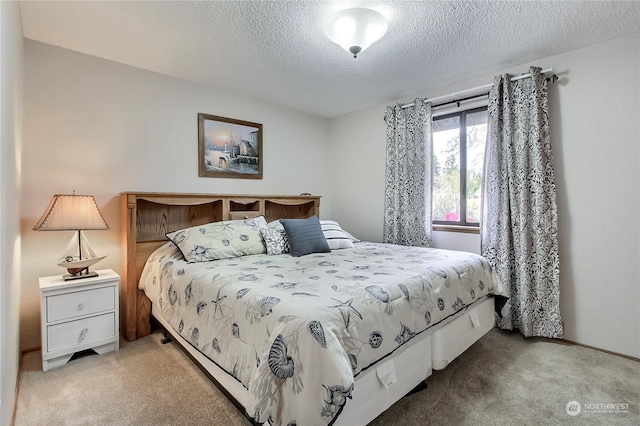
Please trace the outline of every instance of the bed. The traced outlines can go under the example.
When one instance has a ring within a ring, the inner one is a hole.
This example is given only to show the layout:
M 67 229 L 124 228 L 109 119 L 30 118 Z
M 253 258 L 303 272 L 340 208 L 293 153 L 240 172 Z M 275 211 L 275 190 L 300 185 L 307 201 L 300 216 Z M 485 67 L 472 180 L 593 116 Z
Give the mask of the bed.
M 244 227 L 243 237 L 282 219 L 301 219 L 319 215 L 319 196 L 246 196 L 187 194 L 122 193 L 124 217 L 127 224 L 123 237 L 127 246 L 122 298 L 125 338 L 134 339 L 149 332 L 149 315 L 153 316 L 252 422 L 278 425 L 335 424 L 354 425 L 368 423 L 429 376 L 433 369 L 443 368 L 495 325 L 493 296 L 503 291 L 485 258 L 469 253 L 349 241 L 342 248 L 295 257 L 290 254 L 273 255 L 246 251 L 243 256 L 210 260 L 202 250 L 188 253 L 180 248 L 185 235 L 179 233 L 188 227 L 196 238 L 230 223 Z M 162 237 L 169 231 L 174 243 Z M 182 246 L 196 247 L 187 240 Z

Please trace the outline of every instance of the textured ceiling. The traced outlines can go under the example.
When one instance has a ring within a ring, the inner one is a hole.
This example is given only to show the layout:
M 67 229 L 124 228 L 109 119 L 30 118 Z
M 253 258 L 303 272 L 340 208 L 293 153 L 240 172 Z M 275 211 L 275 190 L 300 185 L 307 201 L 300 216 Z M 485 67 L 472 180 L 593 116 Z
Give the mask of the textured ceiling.
M 331 117 L 409 96 L 425 96 L 427 89 L 485 74 L 628 34 L 640 32 L 640 1 L 588 1 L 293 1 L 127 2 L 117 1 L 95 2 L 22 1 L 21 6 L 24 34 L 26 38 L 249 96 L 326 117 Z M 381 12 L 389 21 L 388 34 L 355 59 L 325 36 L 324 28 L 334 13 L 347 8 L 365 6 Z

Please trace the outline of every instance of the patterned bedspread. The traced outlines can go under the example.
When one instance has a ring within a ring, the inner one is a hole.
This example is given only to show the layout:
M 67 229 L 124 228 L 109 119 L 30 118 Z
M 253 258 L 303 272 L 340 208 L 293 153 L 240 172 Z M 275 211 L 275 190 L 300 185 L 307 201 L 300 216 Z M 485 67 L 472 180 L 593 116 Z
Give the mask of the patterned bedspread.
M 188 341 L 248 388 L 249 398 L 246 410 L 255 421 L 283 425 L 329 424 L 351 397 L 355 377 L 363 370 L 422 332 L 487 294 L 503 294 L 502 286 L 486 260 L 475 254 L 453 251 L 399 246 L 362 242 L 354 248 L 301 257 L 254 255 L 231 259 L 188 264 L 171 242 L 160 248 L 149 257 L 139 284 L 170 324 Z

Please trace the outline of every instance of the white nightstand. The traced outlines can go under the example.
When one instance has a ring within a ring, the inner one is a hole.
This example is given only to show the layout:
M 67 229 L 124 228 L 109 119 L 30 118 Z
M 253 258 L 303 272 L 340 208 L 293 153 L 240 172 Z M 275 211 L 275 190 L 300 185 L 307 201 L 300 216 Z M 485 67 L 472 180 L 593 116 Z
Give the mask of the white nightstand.
M 100 275 L 96 277 L 66 281 L 59 275 L 39 278 L 41 294 L 42 354 L 43 372 L 66 364 L 74 353 L 88 349 L 92 349 L 101 354 L 119 349 L 119 306 L 118 301 L 120 276 L 110 269 L 95 271 Z

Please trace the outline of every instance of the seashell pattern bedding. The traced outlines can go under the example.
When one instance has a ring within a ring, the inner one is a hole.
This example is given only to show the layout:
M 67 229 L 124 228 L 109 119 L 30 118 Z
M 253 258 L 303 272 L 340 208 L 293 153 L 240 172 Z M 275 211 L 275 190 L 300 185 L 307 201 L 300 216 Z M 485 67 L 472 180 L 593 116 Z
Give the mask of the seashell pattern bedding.
M 464 252 L 360 242 L 354 248 L 296 257 L 286 254 L 273 256 L 260 254 L 216 261 L 188 264 L 172 243 L 162 246 L 150 256 L 143 271 L 140 286 L 170 324 L 189 342 L 248 389 L 247 414 L 259 423 L 269 422 L 274 425 L 303 424 L 330 424 L 355 392 L 354 379 L 358 374 L 420 333 L 437 324 L 484 296 L 505 293 L 497 277 L 484 257 Z

